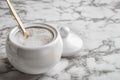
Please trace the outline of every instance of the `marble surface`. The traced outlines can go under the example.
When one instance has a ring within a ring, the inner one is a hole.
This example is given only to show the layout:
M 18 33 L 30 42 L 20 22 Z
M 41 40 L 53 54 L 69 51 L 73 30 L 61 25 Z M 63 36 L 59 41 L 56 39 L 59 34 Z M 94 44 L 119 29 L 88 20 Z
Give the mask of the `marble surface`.
M 5 0 L 0 0 L 0 80 L 120 80 L 120 0 L 11 0 L 11 1 L 17 12 L 21 18 L 24 24 L 29 23 L 47 23 L 56 27 L 65 26 L 69 27 L 71 30 L 80 36 L 84 43 L 84 45 L 81 50 L 76 57 L 68 58 L 62 58 L 55 68 L 51 69 L 51 71 L 50 71 L 45 74 L 35 75 L 31 75 L 19 72 L 13 67 L 12 66 L 7 59 L 7 57 L 5 51 L 5 43 L 6 37 L 12 28 L 16 27 L 18 25 L 17 24 L 14 19 L 10 12 L 6 3 Z

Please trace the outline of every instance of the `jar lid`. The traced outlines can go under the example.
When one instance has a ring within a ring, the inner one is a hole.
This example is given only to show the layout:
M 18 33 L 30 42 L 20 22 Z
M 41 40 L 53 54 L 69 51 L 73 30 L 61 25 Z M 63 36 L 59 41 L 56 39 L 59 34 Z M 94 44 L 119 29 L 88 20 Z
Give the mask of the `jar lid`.
M 63 52 L 62 56 L 64 57 L 68 57 L 78 55 L 76 54 L 80 52 L 78 51 L 80 51 L 83 44 L 83 42 L 80 37 L 76 34 L 70 31 L 71 30 L 67 27 L 61 27 L 60 29 L 60 33 L 63 40 Z

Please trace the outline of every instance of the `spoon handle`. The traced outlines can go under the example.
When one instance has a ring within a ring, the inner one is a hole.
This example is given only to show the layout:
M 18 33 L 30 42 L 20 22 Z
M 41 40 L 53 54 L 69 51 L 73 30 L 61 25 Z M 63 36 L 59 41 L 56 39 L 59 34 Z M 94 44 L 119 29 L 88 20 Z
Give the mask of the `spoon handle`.
M 19 25 L 19 27 L 22 31 L 23 32 L 23 36 L 26 38 L 28 35 L 21 21 L 13 7 L 9 0 L 6 0 L 9 8 L 11 11 L 16 20 Z

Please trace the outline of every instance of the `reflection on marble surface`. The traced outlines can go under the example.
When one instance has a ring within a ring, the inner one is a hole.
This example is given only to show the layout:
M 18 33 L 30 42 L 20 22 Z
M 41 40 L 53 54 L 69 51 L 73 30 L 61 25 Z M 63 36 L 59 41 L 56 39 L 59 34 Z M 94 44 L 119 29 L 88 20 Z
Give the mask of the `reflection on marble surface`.
M 84 45 L 80 52 L 79 52 L 77 57 L 69 58 L 62 58 L 61 62 L 57 64 L 56 68 L 52 69 L 52 70 L 45 74 L 39 75 L 30 75 L 22 73 L 18 71 L 11 66 L 6 58 L 7 57 L 5 51 L 5 43 L 6 37 L 10 30 L 17 25 L 17 24 L 9 11 L 6 3 L 5 0 L 0 0 L 0 59 L 0 80 L 120 80 L 120 27 L 120 0 L 11 0 L 11 1 L 17 12 L 21 18 L 24 24 L 29 23 L 48 23 L 56 27 L 62 26 L 66 26 L 70 28 L 70 29 L 81 37 L 84 42 Z

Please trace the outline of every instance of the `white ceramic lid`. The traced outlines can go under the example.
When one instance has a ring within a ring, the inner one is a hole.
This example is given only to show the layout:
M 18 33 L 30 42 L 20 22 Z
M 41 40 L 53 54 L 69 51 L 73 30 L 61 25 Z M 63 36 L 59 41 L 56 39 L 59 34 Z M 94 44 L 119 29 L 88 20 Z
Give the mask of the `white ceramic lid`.
M 68 27 L 61 27 L 60 30 L 61 37 L 63 38 L 63 52 L 62 56 L 67 57 L 78 55 L 76 54 L 80 52 L 78 51 L 80 51 L 83 44 L 83 42 L 79 36 L 72 32 L 70 30 Z

